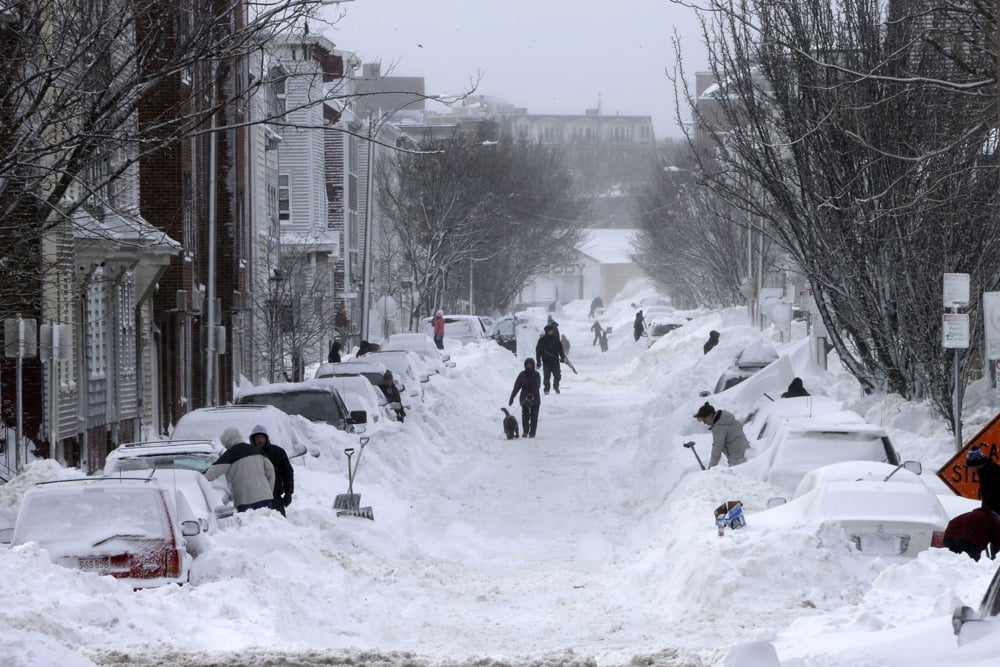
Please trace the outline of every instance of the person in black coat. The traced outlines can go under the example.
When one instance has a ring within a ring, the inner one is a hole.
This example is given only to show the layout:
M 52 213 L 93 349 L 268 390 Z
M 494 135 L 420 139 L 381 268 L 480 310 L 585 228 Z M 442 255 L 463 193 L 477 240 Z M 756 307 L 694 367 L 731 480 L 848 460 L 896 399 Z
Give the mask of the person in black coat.
M 250 436 L 251 444 L 262 448 L 264 454 L 272 463 L 275 473 L 274 498 L 272 502 L 272 508 L 278 510 L 284 517 L 286 514 L 285 508 L 291 503 L 294 490 L 294 472 L 287 454 L 283 448 L 270 442 L 266 428 L 258 424 L 253 430 Z
M 597 345 L 598 342 L 603 331 L 603 329 L 600 324 L 596 319 L 590 329 L 594 332 L 594 337 L 592 345 Z
M 703 353 L 706 354 L 711 350 L 718 344 L 720 335 L 719 331 L 711 330 L 709 334 L 709 339 L 705 343 L 703 347 Z
M 334 340 L 331 345 L 330 350 L 328 357 L 328 362 L 333 363 L 337 363 L 341 362 L 341 344 L 339 340 Z
M 397 416 L 399 422 L 403 423 L 405 416 L 405 411 L 402 405 L 402 400 L 398 388 L 395 386 L 392 372 L 387 370 L 384 374 L 382 383 L 379 387 L 386 398 L 389 404 L 396 404 L 392 406 Z
M 588 318 L 593 318 L 599 308 L 603 308 L 604 306 L 603 302 L 600 296 L 596 296 L 591 302 L 589 311 Z
M 561 371 L 560 364 L 565 363 L 566 359 L 562 344 L 559 337 L 558 329 L 552 325 L 545 325 L 544 334 L 539 338 L 535 352 L 537 360 L 543 371 L 543 378 L 544 393 L 548 394 L 551 386 L 557 394 L 560 393 L 559 386 L 561 379 Z
M 986 508 L 995 513 L 1000 513 L 1000 466 L 989 458 L 981 448 L 988 445 L 983 443 L 979 446 L 972 446 L 966 454 L 966 465 L 969 469 L 977 474 L 980 486 L 979 494 L 982 502 L 982 507 Z
M 520 393 L 519 399 L 522 410 L 522 426 L 523 430 L 522 437 L 535 438 L 540 404 L 539 390 L 541 383 L 541 378 L 535 367 L 535 360 L 529 357 L 524 362 L 524 370 L 520 372 L 515 381 L 514 386 L 509 398 L 508 405 L 512 406 L 515 397 Z
M 810 396 L 809 392 L 804 388 L 802 378 L 795 377 L 790 383 L 786 391 L 781 394 L 781 398 L 802 397 Z
M 636 314 L 634 322 L 634 338 L 636 342 L 638 341 L 645 331 L 645 324 L 644 320 L 643 311 L 639 310 Z

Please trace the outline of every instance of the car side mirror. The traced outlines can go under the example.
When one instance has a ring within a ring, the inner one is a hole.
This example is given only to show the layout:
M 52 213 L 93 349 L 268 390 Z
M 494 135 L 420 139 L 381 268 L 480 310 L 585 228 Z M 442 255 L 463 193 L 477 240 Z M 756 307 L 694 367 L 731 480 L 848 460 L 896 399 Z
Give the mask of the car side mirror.
M 773 497 L 768 500 L 766 505 L 767 509 L 771 509 L 783 505 L 787 503 L 786 499 L 782 497 Z
M 367 423 L 367 412 L 363 410 L 350 411 L 350 417 L 352 421 L 356 424 L 363 424 Z
M 450 355 L 446 354 L 441 354 L 441 360 L 444 362 L 449 362 L 450 360 Z
M 235 511 L 234 507 L 230 505 L 220 505 L 214 508 L 214 514 L 217 519 L 223 519 L 228 518 L 234 515 Z
M 901 469 L 904 469 L 915 474 L 920 475 L 922 471 L 922 465 L 920 462 L 913 460 L 907 460 L 898 465 L 885 477 L 883 481 L 887 481 L 897 472 Z
M 707 397 L 711 395 L 711 392 L 707 390 L 703 390 L 699 392 L 699 397 Z
M 953 631 L 956 636 L 959 635 L 962 628 L 967 622 L 979 621 L 980 620 L 978 613 L 973 609 L 967 606 L 963 606 L 953 611 L 952 622 Z
M 423 383 L 429 382 L 430 376 L 428 375 L 422 375 L 420 378 L 420 382 Z
M 199 535 L 201 532 L 201 527 L 199 522 L 195 520 L 189 520 L 181 522 L 181 532 L 184 537 L 191 537 Z

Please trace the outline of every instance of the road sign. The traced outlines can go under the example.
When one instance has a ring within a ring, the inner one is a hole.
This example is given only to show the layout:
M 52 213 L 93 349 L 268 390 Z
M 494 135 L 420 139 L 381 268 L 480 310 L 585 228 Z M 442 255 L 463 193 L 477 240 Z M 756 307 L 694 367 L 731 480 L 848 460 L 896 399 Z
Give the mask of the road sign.
M 977 444 L 992 461 L 1000 462 L 1000 413 L 989 422 L 937 471 L 937 475 L 952 491 L 958 495 L 973 499 L 979 499 L 979 488 L 978 477 L 965 466 L 965 457 L 968 450 Z
M 985 341 L 987 356 L 990 359 L 1000 359 L 1000 292 L 983 292 L 983 312 L 985 332 Z
M 943 347 L 947 349 L 961 349 L 968 348 L 970 343 L 969 328 L 969 315 L 966 313 L 945 313 L 942 320 L 943 342 Z
M 970 275 L 967 273 L 943 273 L 943 305 L 947 308 L 954 308 L 967 306 L 969 302 L 970 286 Z

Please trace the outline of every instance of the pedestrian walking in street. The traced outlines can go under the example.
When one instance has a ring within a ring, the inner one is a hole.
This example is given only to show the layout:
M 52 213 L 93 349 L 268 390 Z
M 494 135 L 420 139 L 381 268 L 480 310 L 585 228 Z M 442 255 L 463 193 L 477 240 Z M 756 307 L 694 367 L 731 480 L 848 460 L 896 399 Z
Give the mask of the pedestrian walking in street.
M 590 311 L 589 309 L 588 319 L 593 318 L 597 312 L 597 310 L 604 307 L 603 301 L 599 295 L 592 300 L 590 307 Z
M 520 372 L 515 381 L 514 386 L 509 398 L 508 405 L 512 407 L 514 399 L 518 396 L 522 411 L 522 437 L 534 438 L 536 433 L 540 404 L 539 392 L 541 384 L 541 378 L 536 368 L 534 359 L 528 357 L 524 362 L 524 370 Z
M 536 357 L 542 368 L 543 376 L 544 393 L 548 394 L 551 386 L 557 394 L 561 392 L 559 388 L 561 377 L 560 364 L 566 362 L 565 354 L 555 326 L 550 324 L 545 326 L 543 336 L 540 337 L 536 346 Z
M 594 333 L 594 337 L 592 345 L 597 345 L 601 336 L 603 329 L 600 324 L 596 319 L 591 327 L 591 331 Z

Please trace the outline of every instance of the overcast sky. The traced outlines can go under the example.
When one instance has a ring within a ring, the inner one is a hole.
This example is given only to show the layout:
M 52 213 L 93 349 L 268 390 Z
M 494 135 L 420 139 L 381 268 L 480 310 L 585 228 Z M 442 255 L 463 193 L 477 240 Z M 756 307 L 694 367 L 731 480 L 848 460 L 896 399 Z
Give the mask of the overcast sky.
M 381 60 L 383 72 L 394 64 L 393 75 L 424 77 L 429 94 L 454 94 L 468 88 L 470 78 L 482 71 L 479 92 L 499 97 L 532 113 L 582 114 L 600 102 L 603 114 L 650 115 L 658 137 L 680 136 L 674 117 L 674 91 L 664 69 L 673 67 L 674 53 L 671 37 L 676 27 L 685 48 L 685 68 L 693 82 L 693 71 L 706 69 L 707 63 L 693 11 L 665 0 L 619 0 L 615 2 L 584 0 L 357 0 L 339 5 L 344 18 L 326 34 L 339 49 L 356 52 L 365 62 Z

